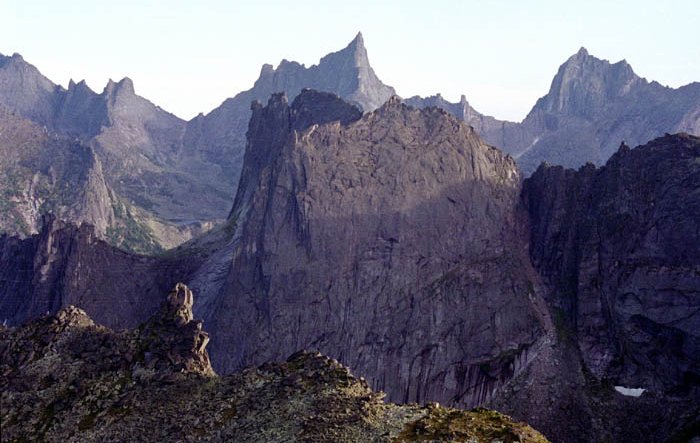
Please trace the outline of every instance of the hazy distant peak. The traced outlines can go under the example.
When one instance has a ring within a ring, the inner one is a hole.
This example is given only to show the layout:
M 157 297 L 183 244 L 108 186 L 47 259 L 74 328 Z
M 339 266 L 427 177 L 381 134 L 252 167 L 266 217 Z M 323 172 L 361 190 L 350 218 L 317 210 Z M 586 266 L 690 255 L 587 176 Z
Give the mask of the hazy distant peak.
M 25 62 L 25 61 L 22 55 L 18 53 L 14 52 L 11 56 L 4 56 L 1 54 L 0 53 L 0 57 L 2 57 L 16 61 L 21 62 Z
M 70 79 L 69 82 L 68 87 L 68 91 L 76 91 L 74 90 L 83 91 L 88 91 L 93 92 L 84 79 L 83 79 L 76 83 L 73 79 Z
M 382 83 L 377 76 L 370 65 L 362 34 L 358 33 L 350 43 L 341 50 L 325 55 L 318 64 L 308 67 L 295 61 L 283 59 L 275 69 L 269 64 L 264 64 L 261 69 L 259 77 L 252 90 L 252 98 L 264 101 L 272 93 L 284 90 L 292 100 L 304 88 L 309 87 L 321 91 L 332 92 L 368 111 L 376 109 L 395 93 L 394 89 Z M 246 100 L 246 107 L 250 101 Z
M 576 115 L 587 118 L 592 116 L 610 100 L 628 94 L 637 84 L 645 82 L 636 75 L 629 64 L 623 60 L 614 64 L 589 54 L 583 46 L 579 51 L 562 64 L 552 82 L 549 93 L 536 104 L 535 109 L 543 110 L 547 112 L 563 112 L 569 115 Z
M 294 70 L 300 68 L 304 68 L 306 67 L 302 64 L 295 61 L 291 61 L 286 59 L 282 59 L 277 68 L 279 71 L 279 69 L 283 70 L 288 69 Z M 271 70 L 266 72 L 270 73 L 272 73 L 275 71 L 273 70 Z M 263 74 L 262 70 L 261 72 L 261 76 Z
M 103 91 L 103 94 L 108 95 L 120 94 L 135 95 L 135 92 L 133 82 L 129 77 L 125 77 L 118 82 L 115 82 L 110 78 L 108 82 Z
M 273 65 L 266 63 L 262 66 L 260 73 L 260 75 L 261 77 L 265 75 L 272 74 L 274 73 L 274 69 Z
M 354 39 L 351 43 L 352 45 L 353 43 L 357 46 L 364 47 L 364 41 L 362 33 L 359 30 L 358 32 Z
M 29 63 L 25 61 L 21 54 L 17 53 L 13 53 L 12 56 L 5 56 L 0 53 L 0 68 L 8 65 L 18 67 L 25 69 L 30 69 L 39 73 L 38 69 Z
M 339 57 L 345 57 L 349 60 L 353 61 L 355 66 L 359 68 L 370 68 L 367 52 L 361 32 L 358 32 L 354 39 L 343 49 L 337 52 L 329 54 L 321 59 L 321 64 L 322 64 L 330 59 L 336 59 Z
M 133 82 L 129 77 L 125 77 L 118 83 L 119 89 L 126 92 L 130 92 L 131 94 L 135 94 L 135 91 Z

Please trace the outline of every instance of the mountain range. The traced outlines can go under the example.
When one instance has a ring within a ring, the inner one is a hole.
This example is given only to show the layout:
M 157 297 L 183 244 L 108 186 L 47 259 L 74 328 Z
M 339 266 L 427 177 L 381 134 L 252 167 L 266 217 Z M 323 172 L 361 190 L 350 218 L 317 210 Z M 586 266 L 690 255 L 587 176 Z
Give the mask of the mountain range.
M 99 239 L 91 226 L 76 227 L 45 216 L 42 232 L 27 239 L 0 237 L 0 316 L 13 325 L 72 304 L 80 307 L 98 322 L 117 329 L 136 327 L 156 311 L 169 287 L 182 280 L 198 295 L 196 314 L 210 326 L 213 367 L 225 374 L 281 359 L 301 349 L 318 350 L 343 362 L 396 403 L 436 401 L 457 407 L 492 406 L 531 424 L 555 441 L 640 440 L 669 441 L 694 431 L 698 427 L 700 332 L 699 237 L 700 139 L 689 135 L 669 135 L 632 150 L 624 144 L 604 167 L 587 166 L 577 171 L 545 164 L 524 181 L 513 158 L 484 143 L 474 129 L 440 108 L 416 109 L 394 98 L 368 114 L 336 95 L 305 89 L 290 104 L 285 94 L 274 94 L 266 105 L 253 101 L 240 184 L 227 220 L 207 233 L 155 258 L 122 252 Z M 642 388 L 639 398 L 622 395 L 616 389 Z
M 700 83 L 695 82 L 676 89 L 665 87 L 654 81 L 650 82 L 636 75 L 629 64 L 624 60 L 613 64 L 590 55 L 584 47 L 560 66 L 547 94 L 539 99 L 523 121 L 519 123 L 498 120 L 481 114 L 472 108 L 463 96 L 459 103 L 446 102 L 440 95 L 428 98 L 412 97 L 405 101 L 415 106 L 440 106 L 472 125 L 485 140 L 513 156 L 525 174 L 529 175 L 543 162 L 576 168 L 590 162 L 596 165 L 603 165 L 622 142 L 636 146 L 668 133 L 683 132 L 700 135 Z
M 132 80 L 109 81 L 101 93 L 93 92 L 84 81 L 69 83 L 67 90 L 51 82 L 19 55 L 0 56 L 0 127 L 14 127 L 19 119 L 30 120 L 22 125 L 33 126 L 32 133 L 15 133 L 1 141 L 3 151 L 13 151 L 13 161 L 3 164 L 2 203 L 8 209 L 0 220 L 3 231 L 23 235 L 38 231 L 41 215 L 50 209 L 64 219 L 94 224 L 99 235 L 116 245 L 135 252 L 154 253 L 181 243 L 223 221 L 231 209 L 229 197 L 235 193 L 242 169 L 251 100 L 265 101 L 272 93 L 283 92 L 292 100 L 305 88 L 334 93 L 365 111 L 373 111 L 395 94 L 394 89 L 381 82 L 371 67 L 361 33 L 345 48 L 322 58 L 318 64 L 310 67 L 284 60 L 275 68 L 265 64 L 252 88 L 228 99 L 210 113 L 185 122 L 136 94 Z M 525 175 L 531 174 L 542 161 L 574 168 L 587 163 L 602 165 L 622 141 L 633 147 L 669 132 L 700 133 L 700 84 L 694 83 L 675 90 L 638 77 L 625 61 L 612 64 L 593 57 L 583 48 L 561 66 L 548 93 L 538 101 L 522 123 L 502 121 L 478 113 L 463 96 L 459 103 L 450 103 L 438 95 L 429 98 L 411 97 L 404 102 L 417 107 L 438 106 L 466 122 L 488 143 L 512 155 Z M 34 153 L 17 148 L 25 143 L 43 147 L 39 150 L 49 158 L 64 159 L 58 163 L 75 165 L 76 171 L 48 171 Z M 73 155 L 61 146 L 78 144 L 91 151 L 90 158 L 79 164 L 64 157 Z M 85 195 L 101 195 L 100 209 L 85 204 Z M 73 178 L 81 174 L 94 177 L 79 183 Z M 30 190 L 18 194 L 17 188 Z
M 73 81 L 66 90 L 51 83 L 17 55 L 0 61 L 0 143 L 3 179 L 2 222 L 9 226 L 0 237 L 0 318 L 10 347 L 0 351 L 11 356 L 0 370 L 13 376 L 3 393 L 24 403 L 36 403 L 37 385 L 50 397 L 63 390 L 73 367 L 84 367 L 92 382 L 74 388 L 88 389 L 109 374 L 123 374 L 106 385 L 112 393 L 96 404 L 51 397 L 38 415 L 21 407 L 2 410 L 3 420 L 13 417 L 13 432 L 23 433 L 18 417 L 42 424 L 31 428 L 57 437 L 71 434 L 70 422 L 99 437 L 142 429 L 135 414 L 118 412 L 123 405 L 171 421 L 161 404 L 194 405 L 166 386 L 173 383 L 219 399 L 255 396 L 280 402 L 279 384 L 310 377 L 307 370 L 324 380 L 342 366 L 301 350 L 322 352 L 366 378 L 366 384 L 346 379 L 359 397 L 341 400 L 374 412 L 373 391 L 384 391 L 390 401 L 402 404 L 436 402 L 458 408 L 491 407 L 531 424 L 553 441 L 689 441 L 700 434 L 700 138 L 687 133 L 661 134 L 683 128 L 697 132 L 697 83 L 674 90 L 638 78 L 624 61 L 613 65 L 580 51 L 562 66 L 549 92 L 522 123 L 500 122 L 477 113 L 466 101 L 452 105 L 440 97 L 400 99 L 370 69 L 361 34 L 348 47 L 309 67 L 284 61 L 276 69 L 265 65 L 255 86 L 186 123 L 136 95 L 130 79 L 109 83 L 100 95 Z M 220 432 L 243 432 L 252 418 L 239 418 L 223 402 L 209 412 L 235 419 Z M 423 409 L 423 434 L 461 417 L 437 408 L 437 422 Z M 335 427 L 338 416 L 317 409 L 313 415 L 343 436 L 356 427 Z M 368 421 L 369 433 L 418 429 L 405 415 L 384 431 Z M 526 163 L 537 155 L 562 155 L 562 165 Z M 209 377 L 217 371 L 237 381 L 189 382 L 190 375 Z M 142 379 L 146 405 L 131 402 L 135 378 Z M 61 380 L 47 379 L 44 369 L 52 360 L 61 362 Z M 337 398 L 336 387 L 311 384 L 310 390 Z M 282 401 L 284 426 L 301 427 Z M 254 372 L 254 391 L 232 391 Z M 292 388 L 293 404 L 307 405 L 310 400 Z M 88 352 L 59 344 L 80 342 L 84 337 Z M 490 136 L 501 136 L 503 150 L 490 144 Z M 97 417 L 109 417 L 109 426 L 97 425 Z M 294 354 L 287 365 L 269 366 Z M 211 337 L 192 318 L 204 320 Z M 183 432 L 194 432 L 188 420 Z

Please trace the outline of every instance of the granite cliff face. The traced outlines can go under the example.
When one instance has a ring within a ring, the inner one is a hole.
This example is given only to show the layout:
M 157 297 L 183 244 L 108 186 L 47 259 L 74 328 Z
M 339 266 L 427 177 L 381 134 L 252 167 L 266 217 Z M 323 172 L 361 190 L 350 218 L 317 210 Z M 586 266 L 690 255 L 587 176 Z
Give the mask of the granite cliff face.
M 531 423 L 545 430 L 552 439 L 577 441 L 570 436 L 580 433 L 579 441 L 685 441 L 700 431 L 700 231 L 700 138 L 682 134 L 665 136 L 632 150 L 624 144 L 600 170 L 590 165 L 576 171 L 543 164 L 525 183 L 523 197 L 530 211 L 531 234 L 530 249 L 533 262 L 549 288 L 547 302 L 556 324 L 558 345 L 549 364 L 539 360 L 521 381 L 528 384 L 527 394 L 523 394 L 521 383 L 513 382 L 514 391 L 504 390 L 507 399 L 491 403 L 512 412 L 520 405 L 535 410 L 550 406 L 577 416 L 566 427 L 546 422 L 552 418 L 530 416 Z M 641 397 L 626 397 L 613 390 L 614 386 L 642 388 Z M 546 374 L 557 383 L 531 383 Z
M 112 209 L 112 196 L 104 178 L 101 162 L 91 148 L 77 141 L 53 135 L 34 123 L 0 105 L 0 154 L 3 160 L 0 164 L 0 225 L 10 232 L 28 235 L 37 230 L 43 212 L 53 211 L 63 218 L 79 223 L 88 222 L 104 232 L 107 227 L 115 224 L 115 216 Z
M 178 283 L 151 319 L 134 329 L 117 333 L 95 323 L 84 311 L 71 306 L 16 329 L 0 328 L 0 370 L 2 441 L 33 440 L 80 442 L 168 440 L 173 441 L 258 441 L 262 442 L 315 441 L 351 442 L 467 441 L 479 442 L 506 441 L 545 443 L 547 439 L 527 425 L 515 422 L 496 412 L 485 410 L 461 411 L 437 406 L 398 405 L 383 403 L 381 392 L 373 392 L 364 380 L 355 378 L 345 367 L 318 354 L 296 353 L 284 364 L 268 364 L 220 379 L 212 370 L 206 349 L 209 336 L 202 329 L 202 323 L 192 319 L 193 295 L 186 286 Z
M 274 95 L 265 107 L 254 103 L 244 170 L 231 216 L 237 227 L 224 257 L 213 255 L 188 282 L 202 298 L 199 314 L 218 332 L 212 343 L 214 366 L 224 372 L 278 358 L 300 348 L 313 348 L 334 356 L 368 378 L 374 388 L 385 390 L 392 400 L 421 402 L 430 399 L 458 405 L 477 405 L 534 358 L 545 333 L 537 301 L 541 294 L 537 276 L 528 263 L 526 237 L 519 225 L 525 215 L 517 209 L 521 181 L 513 160 L 482 142 L 473 130 L 438 108 L 419 110 L 404 106 L 397 97 L 365 116 L 333 95 L 306 90 L 289 106 L 285 95 Z M 234 331 L 247 330 L 244 337 Z
M 700 84 L 694 83 L 675 89 L 638 77 L 625 60 L 613 64 L 590 55 L 584 47 L 562 64 L 553 80 L 549 92 L 538 101 L 525 119 L 520 123 L 502 121 L 481 114 L 474 110 L 463 97 L 460 103 L 451 103 L 438 96 L 425 98 L 413 97 L 406 102 L 414 106 L 440 106 L 474 127 L 486 141 L 513 155 L 522 171 L 529 176 L 543 161 L 568 167 L 578 167 L 588 162 L 598 165 L 604 164 L 616 150 L 622 139 L 632 147 L 641 144 L 667 133 L 686 132 L 700 136 Z
M 668 390 L 688 380 L 700 381 L 698 335 L 700 328 L 700 204 L 700 138 L 686 135 L 668 135 L 636 149 L 623 145 L 602 169 L 586 167 L 576 172 L 559 167 L 543 166 L 527 181 L 524 196 L 530 206 L 532 225 L 531 251 L 534 263 L 556 290 L 553 302 L 568 326 L 573 328 L 586 366 L 597 377 L 614 378 L 624 385 L 634 382 L 655 390 Z M 655 351 L 660 331 L 662 336 L 680 340 Z

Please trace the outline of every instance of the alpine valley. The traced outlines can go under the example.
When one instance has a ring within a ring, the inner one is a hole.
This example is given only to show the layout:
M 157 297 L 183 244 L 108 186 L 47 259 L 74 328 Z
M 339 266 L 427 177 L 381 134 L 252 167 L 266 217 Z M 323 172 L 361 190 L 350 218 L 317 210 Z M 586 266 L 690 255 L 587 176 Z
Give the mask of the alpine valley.
M 549 89 L 521 123 L 502 121 L 478 113 L 465 99 L 453 104 L 439 96 L 401 99 L 372 70 L 361 33 L 346 47 L 310 67 L 284 60 L 276 68 L 265 64 L 252 88 L 228 99 L 210 113 L 185 122 L 136 94 L 132 80 L 110 81 L 99 94 L 80 82 L 58 87 L 17 54 L 0 58 L 0 315 L 3 441 L 140 441 L 152 427 L 158 441 L 377 441 L 566 442 L 697 442 L 700 429 L 700 83 L 673 89 L 639 78 L 625 61 L 612 64 L 580 50 L 561 65 Z

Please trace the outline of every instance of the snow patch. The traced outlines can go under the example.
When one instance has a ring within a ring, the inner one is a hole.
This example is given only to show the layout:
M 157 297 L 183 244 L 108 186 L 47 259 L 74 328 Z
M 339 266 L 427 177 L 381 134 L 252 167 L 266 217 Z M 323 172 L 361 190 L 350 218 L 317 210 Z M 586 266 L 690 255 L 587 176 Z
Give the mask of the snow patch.
M 535 145 L 540 139 L 540 136 L 536 136 L 530 145 L 524 149 L 524 150 L 517 154 L 513 155 L 513 156 L 516 160 L 532 149 Z
M 640 397 L 646 390 L 647 389 L 641 388 L 631 388 L 620 386 L 614 386 L 615 390 L 621 394 L 625 396 L 636 397 Z

